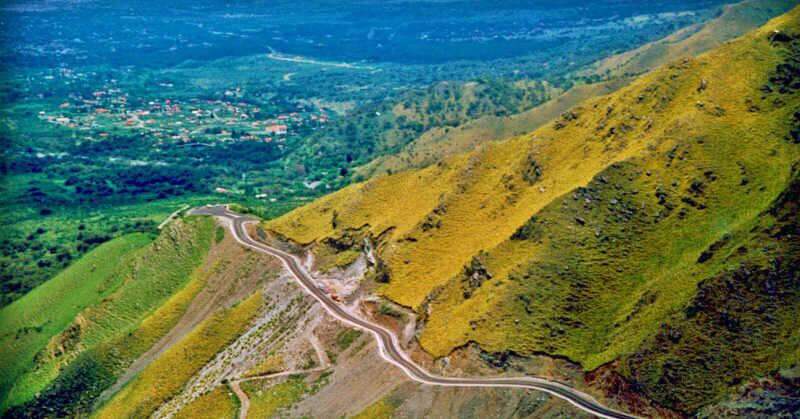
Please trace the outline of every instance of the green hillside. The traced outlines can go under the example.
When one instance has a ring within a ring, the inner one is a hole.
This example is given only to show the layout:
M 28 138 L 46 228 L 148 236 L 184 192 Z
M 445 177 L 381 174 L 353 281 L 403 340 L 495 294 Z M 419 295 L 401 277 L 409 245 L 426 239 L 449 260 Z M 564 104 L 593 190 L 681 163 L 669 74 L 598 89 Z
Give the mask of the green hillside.
M 118 288 L 122 280 L 121 267 L 152 240 L 144 234 L 130 234 L 106 243 L 91 252 L 51 280 L 38 287 L 23 298 L 4 308 L 0 313 L 0 324 L 3 359 L 15 361 L 3 363 L 2 384 L 4 397 L 22 372 L 34 368 L 36 354 L 44 348 L 52 337 L 64 330 L 83 309 L 96 305 Z M 122 263 L 109 264 L 108 260 L 116 260 Z
M 232 308 L 218 311 L 208 318 L 189 334 L 150 365 L 111 400 L 92 416 L 100 418 L 148 417 L 160 406 L 176 395 L 194 374 L 243 332 L 258 311 L 264 297 L 261 292 L 255 292 L 248 298 Z
M 31 401 L 38 394 L 80 398 L 85 391 L 94 392 L 102 388 L 77 388 L 65 393 L 61 388 L 64 380 L 86 379 L 90 382 L 108 380 L 104 385 L 113 384 L 113 376 L 147 349 L 177 321 L 181 311 L 170 316 L 162 315 L 154 325 L 144 321 L 184 287 L 210 247 L 214 228 L 213 220 L 203 218 L 193 218 L 172 224 L 156 239 L 140 234 L 127 235 L 99 247 L 53 279 L 3 309 L 0 319 L 3 359 L 14 360 L 3 365 L 2 410 Z M 96 369 L 111 376 L 91 378 Z M 137 331 L 147 325 L 150 332 L 143 335 Z M 48 406 L 59 405 L 50 400 Z
M 299 243 L 327 242 L 343 249 L 358 243 L 365 235 L 378 243 L 378 274 L 384 296 L 417 310 L 427 322 L 419 342 L 436 357 L 472 341 L 491 352 L 544 353 L 565 357 L 591 370 L 615 361 L 615 368 L 643 392 L 665 406 L 689 412 L 720 398 L 739 382 L 797 363 L 797 296 L 796 187 L 800 145 L 798 78 L 800 71 L 800 9 L 795 9 L 745 36 L 698 57 L 682 59 L 647 74 L 613 94 L 584 102 L 535 132 L 450 158 L 430 167 L 353 185 L 266 224 L 271 230 Z

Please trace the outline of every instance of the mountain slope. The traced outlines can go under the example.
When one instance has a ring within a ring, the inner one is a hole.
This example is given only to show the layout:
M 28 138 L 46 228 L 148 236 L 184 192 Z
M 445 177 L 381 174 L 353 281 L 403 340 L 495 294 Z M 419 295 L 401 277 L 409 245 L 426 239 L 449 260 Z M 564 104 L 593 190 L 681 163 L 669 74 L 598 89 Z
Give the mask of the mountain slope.
M 146 234 L 130 234 L 103 244 L 82 258 L 63 272 L 17 301 L 0 310 L 0 328 L 3 332 L 2 339 L 2 348 L 3 359 L 15 361 L 3 363 L 2 372 L 3 380 L 0 384 L 4 400 L 16 380 L 20 378 L 26 370 L 33 369 L 38 353 L 45 349 L 50 339 L 64 330 L 81 310 L 99 303 L 113 292 L 121 279 L 118 265 L 103 263 L 107 259 L 116 259 L 122 261 L 121 266 L 152 240 Z
M 467 82 L 440 82 L 424 89 L 411 90 L 395 97 L 364 106 L 349 114 L 347 118 L 336 120 L 303 139 L 299 147 L 289 158 L 290 162 L 302 165 L 311 178 L 332 181 L 346 174 L 351 167 L 377 157 L 395 152 L 427 130 L 457 126 L 469 120 L 485 115 L 507 115 L 531 108 L 547 100 L 551 87 L 543 82 L 487 79 Z
M 766 23 L 769 19 L 785 12 L 796 3 L 791 0 L 746 0 L 739 3 L 724 6 L 719 16 L 711 20 L 684 28 L 663 39 L 648 43 L 636 49 L 606 58 L 577 74 L 586 78 L 602 77 L 608 80 L 591 83 L 580 83 L 538 106 L 516 114 L 503 116 L 487 115 L 476 118 L 456 127 L 441 127 L 427 130 L 396 153 L 381 156 L 353 170 L 360 175 L 367 177 L 427 166 L 446 157 L 471 150 L 484 142 L 501 140 L 534 130 L 557 117 L 561 113 L 587 99 L 615 91 L 631 82 L 630 74 L 640 74 L 683 57 L 703 53 Z
M 183 313 L 185 301 L 174 301 L 170 298 L 190 290 L 184 298 L 190 300 L 198 290 L 187 286 L 193 271 L 200 263 L 211 245 L 213 221 L 205 219 L 193 219 L 172 224 L 156 240 L 140 234 L 124 236 L 98 248 L 56 278 L 3 309 L 1 328 L 4 358 L 15 360 L 5 367 L 1 391 L 3 398 L 2 410 L 27 403 L 35 407 L 40 394 L 55 409 L 60 408 L 59 402 L 66 404 L 79 403 L 84 394 L 102 390 L 99 386 L 113 384 L 113 377 L 167 332 Z M 78 388 L 88 383 L 90 388 Z
M 472 119 L 465 123 L 454 127 L 438 127 L 427 130 L 396 153 L 381 156 L 353 170 L 365 178 L 371 176 L 403 171 L 408 169 L 425 167 L 447 157 L 474 149 L 483 143 L 505 139 L 531 131 L 552 120 L 564 111 L 588 98 L 610 93 L 624 86 L 631 80 L 622 78 L 611 81 L 577 85 L 562 93 L 556 89 L 553 93 L 560 93 L 553 99 L 531 109 L 511 115 L 487 115 Z
M 616 360 L 615 369 L 657 401 L 687 412 L 721 397 L 736 381 L 798 362 L 794 341 L 797 284 L 791 212 L 798 158 L 798 77 L 800 9 L 796 9 L 757 30 L 698 58 L 681 60 L 648 74 L 614 94 L 585 102 L 532 134 L 489 145 L 429 167 L 352 186 L 266 224 L 269 229 L 299 243 L 322 243 L 341 249 L 358 246 L 364 236 L 378 242 L 378 279 L 388 282 L 380 290 L 387 298 L 420 311 L 427 321 L 419 342 L 433 355 L 442 356 L 459 346 L 475 341 L 488 351 L 540 352 L 566 357 L 592 370 Z M 712 299 L 731 294 L 737 299 L 766 301 L 763 311 L 733 321 L 746 305 L 734 305 L 723 315 Z M 764 297 L 751 282 L 762 276 L 786 287 L 778 296 Z M 698 322 L 714 319 L 728 331 L 701 342 L 693 338 L 699 330 L 718 330 Z M 726 277 L 746 282 L 753 296 L 725 290 Z M 723 361 L 710 355 L 721 344 L 730 354 Z M 747 333 L 758 324 L 768 324 L 763 334 Z M 740 338 L 749 344 L 746 350 L 730 344 Z M 662 324 L 670 320 L 679 331 L 672 334 Z M 691 305 L 705 316 L 684 314 Z M 756 233 L 776 228 L 789 234 Z M 676 347 L 663 348 L 664 337 Z M 749 350 L 758 356 L 749 358 L 742 354 Z
M 773 17 L 786 12 L 797 4 L 792 0 L 746 0 L 741 2 L 723 6 L 719 16 L 706 22 L 684 28 L 663 39 L 648 43 L 638 48 L 601 60 L 589 69 L 581 73 L 585 75 L 604 75 L 621 76 L 627 74 L 639 74 L 682 57 L 696 55 L 717 47 L 729 40 L 740 36 L 752 29 L 761 26 Z

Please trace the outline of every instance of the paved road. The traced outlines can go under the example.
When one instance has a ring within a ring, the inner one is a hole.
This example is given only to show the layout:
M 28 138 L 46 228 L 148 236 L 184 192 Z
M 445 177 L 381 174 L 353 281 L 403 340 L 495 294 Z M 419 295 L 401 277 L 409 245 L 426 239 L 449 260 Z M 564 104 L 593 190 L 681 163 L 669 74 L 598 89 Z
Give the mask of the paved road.
M 590 396 L 563 384 L 536 377 L 499 377 L 459 378 L 437 376 L 425 370 L 410 359 L 406 353 L 402 350 L 396 335 L 381 326 L 362 319 L 345 310 L 340 304 L 334 301 L 325 293 L 316 287 L 316 283 L 296 256 L 253 240 L 246 231 L 245 224 L 256 223 L 257 219 L 233 213 L 223 206 L 200 207 L 190 212 L 195 215 L 208 215 L 220 217 L 229 221 L 232 232 L 236 240 L 246 246 L 278 258 L 306 291 L 318 300 L 329 313 L 341 321 L 357 328 L 365 330 L 373 334 L 377 341 L 383 358 L 401 369 L 413 380 L 425 384 L 456 387 L 494 387 L 531 389 L 545 392 L 565 400 L 580 409 L 603 418 L 637 418 L 630 415 L 607 408 Z

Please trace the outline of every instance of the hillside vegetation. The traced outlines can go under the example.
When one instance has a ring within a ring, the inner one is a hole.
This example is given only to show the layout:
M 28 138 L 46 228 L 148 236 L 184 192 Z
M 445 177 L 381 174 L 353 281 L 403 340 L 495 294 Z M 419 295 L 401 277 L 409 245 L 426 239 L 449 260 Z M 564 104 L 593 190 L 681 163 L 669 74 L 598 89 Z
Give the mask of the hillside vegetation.
M 44 348 L 52 337 L 64 330 L 81 310 L 99 303 L 114 291 L 122 279 L 119 270 L 138 250 L 150 243 L 151 239 L 143 234 L 131 234 L 103 244 L 58 275 L 21 299 L 3 309 L 0 315 L 0 328 L 3 332 L 1 346 L 4 359 L 11 362 L 3 362 L 2 385 L 4 397 L 10 388 L 23 371 L 33 367 L 36 354 Z M 104 263 L 109 260 L 119 260 L 120 264 Z
M 625 77 L 612 80 L 586 84 L 578 84 L 565 91 L 551 87 L 550 96 L 556 96 L 536 107 L 518 113 L 500 115 L 490 114 L 471 119 L 461 125 L 455 126 L 435 127 L 426 131 L 396 152 L 381 156 L 353 170 L 362 177 L 395 173 L 412 168 L 422 168 L 450 156 L 472 150 L 484 143 L 501 140 L 529 132 L 547 123 L 568 109 L 589 98 L 610 93 L 627 84 L 630 80 Z
M 195 400 L 177 413 L 175 417 L 179 419 L 194 419 L 200 417 L 229 418 L 233 418 L 237 417 L 237 401 L 227 386 L 219 386 L 214 390 L 203 395 Z
M 99 247 L 55 278 L 3 309 L 1 326 L 3 343 L 3 359 L 14 360 L 4 364 L 2 388 L 2 411 L 16 405 L 20 415 L 26 408 L 43 415 L 42 405 L 55 412 L 69 411 L 86 403 L 114 380 L 128 364 L 151 346 L 177 322 L 188 304 L 202 286 L 189 286 L 193 270 L 199 265 L 210 248 L 214 225 L 212 220 L 204 218 L 191 218 L 171 225 L 156 239 L 140 234 L 127 235 Z
M 49 18 L 28 20 L 29 7 L 12 7 L 3 14 L 12 29 L 2 53 L 6 70 L 0 84 L 0 153 L 2 157 L 0 189 L 0 306 L 5 306 L 52 277 L 100 243 L 131 232 L 151 232 L 162 219 L 181 206 L 226 201 L 247 206 L 268 219 L 351 182 L 353 169 L 379 156 L 394 153 L 425 131 L 456 126 L 478 117 L 508 115 L 529 109 L 549 98 L 550 84 L 569 85 L 570 74 L 617 51 L 624 51 L 683 27 L 708 19 L 723 0 L 692 0 L 648 2 L 604 0 L 587 9 L 583 5 L 521 2 L 499 6 L 491 2 L 470 5 L 465 16 L 462 3 L 360 1 L 268 3 L 259 11 L 273 17 L 265 20 L 248 5 L 204 4 L 201 9 L 174 10 L 171 5 L 158 3 L 140 8 L 114 3 L 97 10 L 92 2 L 70 3 Z M 250 32 L 264 24 L 277 31 L 265 37 Z M 174 36 L 193 40 L 172 45 Z M 368 35 L 352 37 L 354 29 Z
M 725 42 L 762 25 L 772 18 L 786 12 L 796 5 L 796 0 L 746 0 L 740 2 L 723 6 L 718 17 L 686 27 L 662 39 L 645 44 L 635 49 L 603 59 L 579 73 L 586 76 L 594 75 L 617 76 L 640 74 L 654 68 L 686 56 L 694 56 L 720 46 Z
M 263 299 L 263 294 L 259 290 L 236 306 L 218 311 L 208 318 L 194 330 L 150 365 L 98 412 L 93 416 L 100 418 L 148 417 L 164 403 L 177 394 L 191 377 L 219 352 L 245 331 L 251 320 L 258 311 Z
M 691 411 L 720 398 L 740 381 L 797 363 L 798 260 L 796 214 L 799 143 L 800 8 L 795 9 L 743 37 L 696 58 L 681 59 L 644 76 L 613 94 L 584 102 L 531 134 L 484 146 L 425 168 L 353 185 L 265 224 L 269 229 L 299 243 L 326 242 L 342 249 L 360 245 L 362 236 L 377 242 L 381 262 L 376 267 L 384 296 L 419 311 L 428 320 L 419 342 L 432 354 L 442 357 L 460 345 L 476 342 L 489 352 L 544 353 L 568 358 L 591 370 L 616 360 L 616 370 L 654 400 L 674 409 Z
M 476 117 L 459 126 L 434 127 L 424 132 L 397 152 L 377 157 L 368 163 L 358 167 L 353 170 L 365 178 L 370 176 L 395 173 L 412 168 L 425 167 L 447 157 L 474 149 L 482 143 L 501 140 L 533 131 L 584 100 L 613 92 L 633 81 L 632 75 L 638 75 L 683 57 L 692 56 L 708 51 L 722 44 L 764 24 L 770 19 L 785 12 L 796 3 L 791 0 L 747 0 L 739 3 L 723 6 L 718 17 L 682 29 L 662 39 L 645 44 L 633 50 L 610 56 L 578 72 L 575 78 L 575 85 L 565 90 L 552 88 L 547 102 L 519 113 L 499 115 L 490 114 Z
M 376 157 L 395 153 L 418 136 L 431 129 L 459 126 L 467 121 L 486 115 L 502 116 L 517 113 L 537 105 L 547 100 L 552 87 L 548 83 L 494 79 L 482 79 L 468 82 L 441 82 L 425 89 L 413 90 L 393 98 L 360 108 L 346 118 L 327 126 L 304 139 L 297 150 L 288 159 L 291 163 L 302 165 L 304 172 L 308 172 L 313 179 L 335 180 L 338 176 L 346 176 L 350 167 L 365 163 Z

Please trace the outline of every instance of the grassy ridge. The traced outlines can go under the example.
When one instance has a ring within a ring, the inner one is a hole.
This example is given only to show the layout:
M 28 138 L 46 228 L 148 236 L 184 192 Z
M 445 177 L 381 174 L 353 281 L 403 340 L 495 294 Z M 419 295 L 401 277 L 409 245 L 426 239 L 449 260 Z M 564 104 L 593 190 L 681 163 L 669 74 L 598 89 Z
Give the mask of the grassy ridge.
M 578 84 L 563 92 L 550 87 L 552 99 L 531 109 L 511 115 L 484 115 L 455 127 L 438 127 L 427 130 L 396 153 L 379 157 L 354 169 L 358 174 L 366 177 L 427 166 L 449 156 L 474 149 L 481 144 L 505 139 L 532 131 L 556 118 L 563 112 L 587 99 L 610 93 L 628 84 L 632 79 L 631 75 L 640 74 L 685 56 L 693 56 L 710 50 L 722 44 L 764 24 L 771 18 L 785 12 L 796 3 L 791 0 L 748 0 L 724 6 L 719 17 L 684 28 L 665 38 L 648 43 L 636 49 L 608 57 L 577 74 L 588 79 L 603 78 L 603 81 Z
M 20 360 L 29 359 L 28 364 L 19 364 L 13 387 L 7 390 L 4 407 L 18 405 L 32 399 L 35 394 L 45 389 L 59 374 L 60 368 L 85 353 L 91 364 L 102 364 L 102 369 L 115 375 L 136 357 L 145 351 L 176 322 L 198 288 L 194 287 L 184 288 L 191 276 L 192 271 L 199 265 L 209 248 L 214 227 L 213 221 L 205 218 L 193 218 L 172 225 L 151 244 L 127 258 L 108 255 L 91 263 L 97 270 L 88 274 L 89 283 L 98 281 L 93 276 L 108 269 L 112 272 L 105 285 L 114 285 L 96 301 L 85 297 L 85 308 L 72 315 L 72 321 L 63 326 L 37 347 L 30 347 L 26 356 L 19 356 Z M 27 296 L 8 307 L 28 302 Z M 58 389 L 49 389 L 47 393 L 59 393 Z
M 87 311 L 84 316 L 90 324 L 85 333 L 85 340 L 89 345 L 101 342 L 120 334 L 120 330 L 131 330 L 137 327 L 143 318 L 161 305 L 173 294 L 184 286 L 190 278 L 192 272 L 201 262 L 210 247 L 214 226 L 213 220 L 205 218 L 190 218 L 187 222 L 192 225 L 190 229 L 185 230 L 177 228 L 165 232 L 148 253 L 144 254 L 132 268 L 132 279 L 110 299 L 100 306 Z M 147 278 L 147 281 L 137 281 L 136 278 Z
M 672 137 L 656 138 L 651 152 L 613 165 L 597 175 L 587 186 L 557 200 L 538 213 L 508 241 L 477 257 L 484 268 L 494 276 L 475 288 L 474 270 L 467 269 L 447 286 L 433 305 L 431 319 L 421 339 L 424 346 L 438 355 L 469 341 L 476 341 L 489 351 L 545 352 L 568 357 L 591 369 L 619 358 L 626 359 L 625 375 L 662 404 L 689 412 L 722 397 L 740 381 L 797 363 L 796 343 L 796 284 L 784 279 L 781 299 L 754 291 L 740 293 L 728 285 L 734 277 L 744 289 L 758 288 L 770 271 L 777 282 L 799 264 L 787 258 L 786 243 L 747 233 L 764 221 L 775 198 L 786 190 L 799 154 L 788 133 L 798 101 L 797 94 L 752 95 L 771 82 L 775 67 L 798 57 L 784 47 L 769 47 L 768 30 L 797 27 L 797 11 L 769 27 L 683 68 L 672 68 L 668 77 L 678 80 L 693 71 L 720 75 L 719 90 L 705 90 L 724 111 L 751 105 L 734 120 L 709 122 L 706 116 L 682 117 Z M 742 63 L 745 56 L 759 63 L 742 64 L 755 70 L 749 75 L 724 74 L 725 63 L 733 60 Z M 721 251 L 751 251 L 752 259 L 720 258 L 702 259 L 722 242 Z M 757 257 L 759 247 L 776 248 L 772 258 Z M 680 310 L 688 305 L 699 306 L 701 314 L 685 314 Z
M 772 18 L 786 12 L 797 4 L 792 0 L 746 0 L 740 2 L 723 6 L 720 15 L 714 19 L 687 27 L 663 39 L 645 44 L 635 49 L 603 59 L 588 69 L 581 72 L 582 75 L 603 74 L 618 76 L 628 74 L 639 74 L 685 56 L 697 55 L 718 47 L 724 43 L 764 24 Z
M 109 351 L 111 347 L 121 363 L 135 359 L 151 347 L 155 342 L 169 331 L 179 320 L 198 293 L 203 290 L 207 282 L 207 276 L 199 274 L 194 274 L 184 288 L 172 295 L 164 304 L 160 306 L 146 318 L 141 323 L 135 331 L 118 337 L 102 348 Z
M 395 173 L 413 168 L 421 168 L 437 162 L 447 157 L 474 149 L 484 143 L 501 140 L 529 132 L 545 124 L 567 109 L 588 98 L 609 93 L 626 84 L 626 78 L 612 81 L 578 85 L 562 93 L 557 89 L 550 87 L 552 99 L 531 109 L 509 115 L 486 115 L 475 118 L 457 126 L 434 127 L 424 132 L 395 153 L 382 156 L 354 169 L 362 177 Z
M 800 26 L 800 9 L 796 9 L 761 28 L 698 58 L 681 60 L 645 75 L 617 93 L 583 103 L 532 134 L 491 145 L 427 168 L 354 185 L 266 224 L 268 228 L 302 243 L 328 239 L 343 245 L 360 243 L 352 238 L 367 235 L 375 239 L 390 282 L 381 290 L 389 298 L 427 313 L 427 324 L 420 341 L 425 349 L 437 356 L 445 355 L 458 346 L 474 340 L 488 351 L 542 352 L 567 357 L 589 369 L 642 353 L 653 353 L 626 374 L 643 385 L 655 400 L 689 412 L 729 390 L 725 380 L 767 372 L 776 365 L 797 362 L 795 355 L 779 358 L 771 348 L 791 343 L 794 324 L 783 320 L 755 346 L 758 356 L 748 359 L 737 346 L 727 346 L 742 367 L 720 363 L 714 372 L 693 366 L 677 370 L 674 381 L 663 382 L 668 370 L 655 367 L 676 354 L 644 349 L 660 332 L 661 324 L 703 292 L 697 285 L 740 268 L 740 261 L 707 257 L 723 242 L 755 247 L 759 241 L 745 234 L 761 222 L 777 197 L 786 190 L 800 156 L 796 110 L 800 107 L 795 79 L 800 58 L 796 29 Z M 698 352 L 729 343 L 722 338 L 694 347 L 695 353 L 684 358 L 706 363 Z M 687 397 L 682 400 L 668 398 L 670 388 Z M 758 315 L 749 324 L 773 321 Z M 788 35 L 774 41 L 774 29 Z M 759 266 L 771 266 L 775 260 L 762 259 Z
M 146 234 L 130 234 L 101 245 L 54 278 L 0 311 L 0 346 L 3 360 L 0 386 L 3 395 L 4 406 L 8 404 L 6 397 L 11 387 L 24 371 L 30 370 L 34 366 L 36 354 L 45 348 L 50 338 L 64 330 L 81 310 L 99 303 L 118 288 L 123 280 L 120 268 L 153 240 Z M 120 263 L 107 263 L 110 259 Z
M 3 212 L 0 216 L 0 233 L 4 239 L 0 244 L 0 264 L 2 264 L 0 305 L 6 305 L 57 274 L 101 243 L 117 237 L 135 232 L 157 233 L 156 227 L 171 213 L 185 204 L 197 206 L 216 201 L 219 197 L 207 196 L 180 197 L 149 202 L 83 206 L 73 205 L 60 207 L 53 205 L 46 208 L 51 214 L 41 215 L 41 209 L 23 203 L 30 193 L 26 190 L 33 186 L 50 191 L 42 183 L 58 181 L 44 174 L 28 174 L 23 175 L 9 175 L 3 178 L 9 186 L 4 191 L 6 200 L 17 204 L 4 203 Z M 61 200 L 52 198 L 56 202 Z

